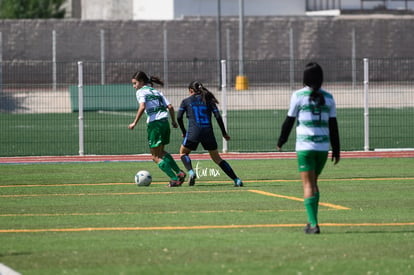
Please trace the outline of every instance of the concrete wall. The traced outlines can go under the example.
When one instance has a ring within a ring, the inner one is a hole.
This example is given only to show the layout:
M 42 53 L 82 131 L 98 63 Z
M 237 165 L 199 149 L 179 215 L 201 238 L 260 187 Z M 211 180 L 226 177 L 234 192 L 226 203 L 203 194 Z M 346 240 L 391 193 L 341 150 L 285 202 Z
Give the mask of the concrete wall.
M 164 54 L 164 28 L 168 34 L 168 59 L 173 60 L 217 60 L 216 33 L 216 17 L 207 18 L 188 18 L 184 20 L 164 21 L 91 21 L 69 20 L 0 20 L 0 32 L 2 32 L 2 56 L 4 61 L 11 62 L 15 67 L 27 60 L 52 61 L 52 30 L 56 30 L 56 57 L 58 62 L 94 61 L 99 62 L 101 57 L 100 30 L 105 30 L 105 61 L 117 61 L 121 67 L 129 63 L 148 61 L 162 61 Z M 414 58 L 414 16 L 369 16 L 311 17 L 245 17 L 245 31 L 244 52 L 245 60 L 288 60 L 290 56 L 290 29 L 293 34 L 293 51 L 295 59 L 308 60 L 336 60 L 343 59 L 350 60 L 352 56 L 352 33 L 354 29 L 356 38 L 355 49 L 357 58 L 398 58 L 405 59 Z M 238 32 L 238 18 L 225 17 L 222 21 L 222 57 L 227 58 L 226 30 L 229 30 L 230 52 L 230 60 L 238 60 L 239 49 Z M 72 69 L 65 69 L 64 73 L 76 73 L 76 67 Z M 4 75 L 13 75 L 7 69 L 3 68 Z M 113 72 L 119 72 L 123 70 L 114 67 Z M 45 64 L 44 68 L 51 68 L 50 64 Z M 36 66 L 26 69 L 32 71 Z
M 0 20 L 0 31 L 3 39 L 2 48 L 3 60 L 51 60 L 52 40 L 52 30 L 56 30 L 57 42 L 57 61 L 88 60 L 100 60 L 100 30 L 105 30 L 105 52 L 107 60 L 163 59 L 164 29 L 168 31 L 168 56 L 172 59 L 216 59 L 216 19 L 211 17 L 201 19 L 193 18 L 171 21 L 90 21 L 66 20 Z M 394 17 L 341 16 L 324 18 L 318 17 L 246 17 L 244 26 L 245 30 L 244 50 L 246 59 L 276 59 L 289 58 L 289 31 L 293 30 L 294 56 L 299 59 L 318 58 L 349 58 L 351 54 L 353 28 L 356 35 L 356 57 L 400 57 L 405 58 L 414 57 L 414 31 L 414 16 Z M 238 26 L 239 22 L 237 18 L 223 18 L 222 23 L 222 52 L 226 51 L 226 30 L 229 29 L 230 39 L 231 59 L 238 59 Z

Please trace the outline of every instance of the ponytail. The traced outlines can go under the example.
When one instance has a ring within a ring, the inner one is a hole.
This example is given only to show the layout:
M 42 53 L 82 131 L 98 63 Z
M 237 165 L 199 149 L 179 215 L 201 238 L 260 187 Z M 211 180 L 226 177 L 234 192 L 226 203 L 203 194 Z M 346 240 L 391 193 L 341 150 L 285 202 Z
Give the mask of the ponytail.
M 151 86 L 155 83 L 161 85 L 159 86 L 164 86 L 164 82 L 158 77 L 154 76 L 150 76 L 148 77 L 146 73 L 142 71 L 141 71 L 134 73 L 132 77 L 134 79 L 145 84 L 150 84 Z
M 316 102 L 317 106 L 321 106 L 325 105 L 325 99 L 322 92 L 320 91 L 323 81 L 323 71 L 320 65 L 316 63 L 312 62 L 306 65 L 303 76 L 303 84 L 311 88 L 311 94 L 309 100 L 312 101 Z
M 155 83 L 161 86 L 162 87 L 164 86 L 164 82 L 158 77 L 154 76 L 150 76 L 149 79 L 148 83 L 152 84 L 151 85 Z
M 196 94 L 201 95 L 202 101 L 205 103 L 214 102 L 212 103 L 218 104 L 219 102 L 213 93 L 208 90 L 208 89 L 204 87 L 202 83 L 198 81 L 193 81 L 189 84 L 188 88 L 193 90 L 195 93 Z

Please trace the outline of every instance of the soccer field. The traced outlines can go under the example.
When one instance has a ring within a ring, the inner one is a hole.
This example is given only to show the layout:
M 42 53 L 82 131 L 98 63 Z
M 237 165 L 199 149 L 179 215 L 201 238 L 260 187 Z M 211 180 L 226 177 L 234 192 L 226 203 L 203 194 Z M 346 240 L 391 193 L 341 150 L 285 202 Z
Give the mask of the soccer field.
M 23 274 L 268 274 L 412 274 L 414 228 L 413 211 L 414 176 L 412 172 L 414 158 L 343 158 L 337 167 L 328 162 L 321 178 L 320 235 L 305 235 L 302 230 L 306 220 L 302 197 L 302 190 L 294 159 L 241 160 L 228 160 L 244 181 L 246 187 L 236 188 L 211 160 L 193 160 L 198 169 L 200 177 L 195 187 L 166 188 L 166 178 L 151 161 L 50 163 L 46 164 L 0 164 L 0 244 L 0 262 Z M 133 182 L 134 172 L 144 169 L 150 171 L 155 181 L 148 187 L 137 187 Z
M 68 114 L 1 114 L 0 121 L 4 127 L 0 147 L 0 155 L 4 157 L 13 156 L 36 156 L 79 155 L 79 125 L 77 112 Z M 127 126 L 134 118 L 136 112 L 87 112 L 84 119 L 85 126 L 84 137 L 84 154 L 89 155 L 95 154 L 100 155 L 116 154 L 114 155 L 148 153 L 145 121 L 141 121 L 134 131 L 128 130 Z M 281 126 L 286 116 L 286 110 L 237 110 L 228 112 L 228 129 L 231 139 L 228 143 L 228 152 L 274 152 Z M 370 111 L 370 149 L 399 148 L 414 148 L 412 136 L 411 118 L 414 114 L 414 108 L 406 108 L 402 109 L 375 109 Z M 363 109 L 338 109 L 338 121 L 341 140 L 341 149 L 347 151 L 364 150 L 364 124 Z M 171 129 L 171 141 L 167 148 L 171 153 L 177 153 L 182 141 L 182 136 L 179 129 Z M 283 150 L 293 151 L 295 142 L 295 131 L 293 130 L 288 141 Z M 222 138 L 217 135 L 218 148 L 222 148 Z M 214 123 L 215 133 L 220 133 L 216 123 Z M 200 146 L 198 152 L 203 152 Z

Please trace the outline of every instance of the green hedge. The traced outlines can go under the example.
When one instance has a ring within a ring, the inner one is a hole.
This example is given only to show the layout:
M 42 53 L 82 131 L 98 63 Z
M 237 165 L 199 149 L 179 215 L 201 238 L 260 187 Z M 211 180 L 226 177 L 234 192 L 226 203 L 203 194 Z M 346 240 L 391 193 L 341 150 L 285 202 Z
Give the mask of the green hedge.
M 137 109 L 137 103 L 135 99 L 135 91 L 130 84 L 113 84 L 109 85 L 83 85 L 83 94 L 84 102 L 83 100 L 84 111 L 96 111 L 100 110 L 111 111 L 128 111 Z M 79 112 L 79 105 L 78 86 L 70 86 L 69 88 L 71 103 L 71 108 L 72 112 Z

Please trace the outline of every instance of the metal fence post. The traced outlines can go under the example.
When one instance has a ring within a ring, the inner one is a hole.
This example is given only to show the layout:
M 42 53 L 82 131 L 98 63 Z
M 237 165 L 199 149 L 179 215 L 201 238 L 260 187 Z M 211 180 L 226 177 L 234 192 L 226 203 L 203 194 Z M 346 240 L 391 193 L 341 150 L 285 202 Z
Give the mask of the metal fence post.
M 168 69 L 168 30 L 165 28 L 164 27 L 163 34 L 163 56 L 164 76 L 164 80 L 165 86 L 167 89 L 169 85 L 168 74 L 169 74 Z
M 78 116 L 79 124 L 79 155 L 82 156 L 84 155 L 84 132 L 83 111 L 83 65 L 82 61 L 78 61 L 78 98 L 79 118 Z
M 222 95 L 221 99 L 222 105 L 222 112 L 223 122 L 226 129 L 227 129 L 227 95 L 226 90 L 227 86 L 226 71 L 226 60 L 221 60 L 221 75 L 222 73 L 221 82 L 221 89 Z M 228 151 L 228 144 L 227 140 L 223 138 L 223 148 L 222 150 L 224 153 Z
M 52 32 L 52 67 L 53 73 L 52 71 L 53 85 L 53 91 L 56 91 L 57 75 L 56 58 L 56 32 L 54 29 Z
M 364 58 L 363 60 L 364 64 L 364 151 L 369 151 L 369 101 L 368 94 L 369 88 L 368 90 L 369 78 L 369 65 L 368 58 Z
M 102 28 L 100 31 L 100 38 L 101 62 L 101 85 L 104 85 L 105 83 L 105 32 Z
M 352 61 L 351 59 L 352 67 L 352 86 L 353 90 L 355 90 L 356 84 L 356 44 L 355 37 L 356 39 L 355 32 L 355 28 L 353 28 L 352 31 Z
M 293 32 L 293 28 L 290 28 L 289 35 L 289 44 L 290 62 L 290 85 L 292 90 L 294 87 L 294 68 L 295 70 L 294 61 L 294 47 Z
M 0 93 L 2 92 L 3 88 L 3 73 L 2 69 L 3 65 L 3 50 L 2 43 L 3 45 L 2 38 L 2 32 L 0 32 Z

